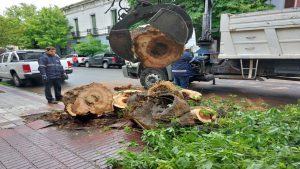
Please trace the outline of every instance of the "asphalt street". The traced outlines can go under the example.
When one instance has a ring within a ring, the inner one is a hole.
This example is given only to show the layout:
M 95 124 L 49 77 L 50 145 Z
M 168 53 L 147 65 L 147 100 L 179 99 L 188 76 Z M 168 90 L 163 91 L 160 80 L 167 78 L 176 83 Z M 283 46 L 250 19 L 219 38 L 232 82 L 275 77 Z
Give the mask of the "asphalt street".
M 292 81 L 281 80 L 277 80 L 269 79 L 265 81 L 237 80 L 226 80 L 216 79 L 216 85 L 214 85 L 210 82 L 193 82 L 191 85 L 191 89 L 196 90 L 206 95 L 216 95 L 224 97 L 233 94 L 243 98 L 249 98 L 255 101 L 265 101 L 272 104 L 277 105 L 291 103 L 296 103 L 299 98 L 300 100 L 300 82 Z M 63 85 L 63 91 L 82 85 L 88 84 L 93 82 L 97 82 L 102 83 L 112 88 L 112 87 L 131 84 L 135 86 L 140 86 L 139 79 L 133 79 L 125 78 L 122 73 L 121 69 L 114 68 L 106 69 L 100 68 L 96 68 L 74 67 L 73 73 L 69 75 L 69 79 Z M 21 89 L 31 91 L 39 94 L 43 94 L 43 85 L 39 84 L 40 85 L 29 85 Z

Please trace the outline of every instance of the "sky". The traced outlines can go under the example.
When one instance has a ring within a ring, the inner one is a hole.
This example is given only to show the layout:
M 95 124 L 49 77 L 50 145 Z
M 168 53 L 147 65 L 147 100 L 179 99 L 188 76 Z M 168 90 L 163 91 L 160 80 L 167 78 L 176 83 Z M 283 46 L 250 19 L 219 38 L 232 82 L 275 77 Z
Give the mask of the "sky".
M 62 7 L 78 2 L 83 0 L 0 0 L 0 14 L 2 15 L 6 8 L 10 7 L 10 6 L 19 4 L 20 3 L 34 4 L 39 9 L 43 7 L 47 7 L 51 5 L 57 5 L 58 7 Z

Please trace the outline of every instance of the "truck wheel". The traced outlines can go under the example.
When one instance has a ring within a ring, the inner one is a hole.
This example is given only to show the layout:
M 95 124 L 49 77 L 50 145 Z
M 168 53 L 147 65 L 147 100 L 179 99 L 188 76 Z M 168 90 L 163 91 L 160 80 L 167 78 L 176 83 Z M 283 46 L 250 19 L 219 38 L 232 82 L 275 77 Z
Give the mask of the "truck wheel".
M 85 67 L 87 68 L 91 67 L 90 66 L 89 62 L 85 62 Z
M 104 62 L 103 65 L 104 70 L 105 69 L 109 68 L 109 66 L 107 62 Z
M 20 79 L 16 73 L 15 73 L 11 76 L 13 77 L 13 81 L 15 85 L 15 86 L 20 87 L 24 86 L 24 82 Z
M 146 69 L 145 69 L 141 72 L 140 77 L 140 82 L 142 86 L 145 86 L 143 87 L 147 89 L 149 88 L 156 83 L 162 80 L 168 80 L 168 76 L 167 75 L 163 70 L 159 69 L 148 68 Z

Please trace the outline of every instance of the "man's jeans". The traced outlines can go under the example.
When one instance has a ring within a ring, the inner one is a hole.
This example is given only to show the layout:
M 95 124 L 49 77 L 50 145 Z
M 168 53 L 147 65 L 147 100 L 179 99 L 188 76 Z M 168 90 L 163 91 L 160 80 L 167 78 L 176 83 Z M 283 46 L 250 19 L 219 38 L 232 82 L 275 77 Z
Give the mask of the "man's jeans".
M 55 96 L 56 100 L 58 100 L 62 99 L 61 90 L 61 79 L 57 79 L 59 78 L 55 79 L 48 79 L 46 83 L 45 81 L 45 95 L 47 100 L 49 101 L 53 101 L 55 99 L 53 99 L 51 91 L 52 85 L 54 86 Z
M 189 81 L 190 77 L 188 76 L 174 76 L 174 80 L 176 85 L 180 86 L 181 88 L 185 88 L 185 89 L 189 87 Z

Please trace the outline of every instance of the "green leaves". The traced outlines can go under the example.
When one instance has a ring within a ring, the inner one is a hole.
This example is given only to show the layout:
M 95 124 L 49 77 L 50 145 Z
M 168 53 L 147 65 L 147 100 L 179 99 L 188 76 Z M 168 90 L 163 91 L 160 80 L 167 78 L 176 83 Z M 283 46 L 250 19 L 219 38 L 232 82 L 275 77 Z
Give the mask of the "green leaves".
M 38 47 L 40 48 L 44 48 L 48 46 L 56 46 L 65 47 L 67 43 L 67 36 L 69 32 L 69 29 L 68 22 L 63 13 L 57 6 L 52 7 L 44 8 L 43 8 L 38 12 L 36 16 L 31 18 L 27 23 L 27 28 L 25 32 L 27 35 L 31 35 L 31 38 L 36 42 Z
M 15 5 L 7 9 L 4 16 L 0 16 L 0 41 L 1 39 L 0 46 L 15 45 L 22 47 L 29 48 L 44 48 L 48 46 L 65 47 L 68 39 L 67 36 L 69 33 L 69 29 L 68 22 L 63 13 L 57 6 L 45 8 L 40 9 L 42 10 L 37 11 L 35 6 L 22 3 L 19 5 Z
M 81 43 L 74 46 L 73 46 L 77 53 L 79 54 L 88 56 L 89 55 L 93 55 L 97 53 L 101 53 L 106 51 L 108 47 L 107 45 L 101 43 L 101 41 L 95 38 L 90 35 L 88 35 L 86 41 Z
M 300 167 L 300 105 L 288 105 L 280 108 L 272 108 L 266 111 L 248 110 L 244 110 L 245 105 L 245 101 L 237 102 L 230 99 L 226 101 L 221 99 L 213 100 L 206 99 L 202 100 L 200 104 L 212 105 L 216 108 L 221 107 L 228 107 L 226 115 L 214 124 L 207 124 L 195 127 L 183 128 L 176 127 L 151 130 L 145 130 L 142 138 L 146 145 L 144 151 L 140 153 L 136 153 L 124 151 L 120 154 L 123 159 L 121 163 L 122 168 L 161 168 L 184 169 L 192 169 L 197 168 L 202 169 L 219 168 L 232 169 L 236 168 L 249 169 L 278 168 L 285 168 L 296 169 Z

